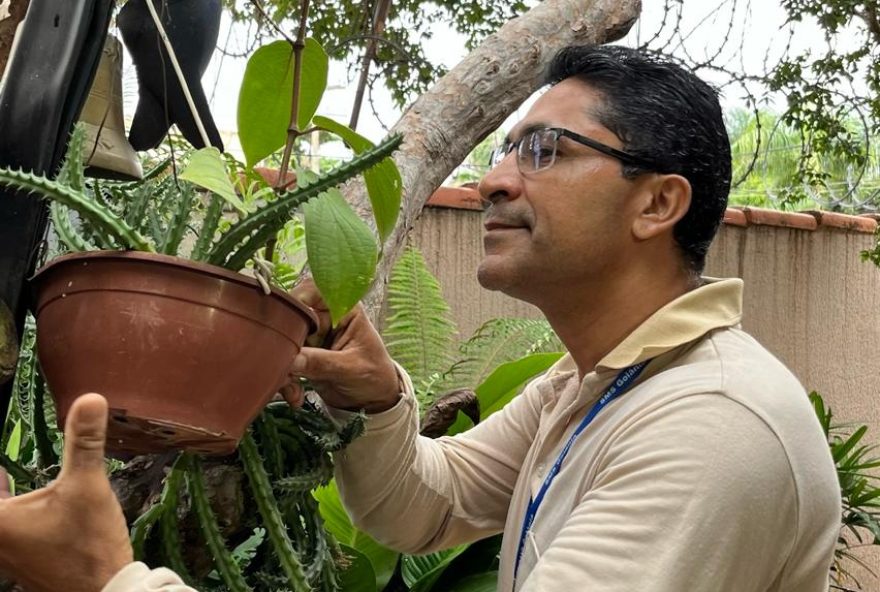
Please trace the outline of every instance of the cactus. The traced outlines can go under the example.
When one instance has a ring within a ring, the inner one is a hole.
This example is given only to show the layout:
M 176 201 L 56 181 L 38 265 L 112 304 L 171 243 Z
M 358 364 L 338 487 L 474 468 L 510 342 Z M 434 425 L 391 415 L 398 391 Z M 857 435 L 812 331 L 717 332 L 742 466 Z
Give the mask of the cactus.
M 184 236 L 190 216 L 192 210 L 195 204 L 196 191 L 189 183 L 182 183 L 178 198 L 178 202 L 173 213 L 173 218 L 169 224 L 165 241 L 160 250 L 165 254 L 176 255 Z
M 191 258 L 197 261 L 205 261 L 209 252 L 223 212 L 223 199 L 212 193 L 209 199 L 209 201 L 199 233 L 198 239 L 192 253 Z
M 185 478 L 185 472 L 183 466 L 187 460 L 181 454 L 172 466 L 163 494 L 163 504 L 164 508 L 160 520 L 161 543 L 163 555 L 169 566 L 186 581 L 192 580 L 184 563 L 178 526 L 177 513 L 181 485 Z
M 75 191 L 83 192 L 85 185 L 83 158 L 83 151 L 85 136 L 85 129 L 83 123 L 78 123 L 74 128 L 71 134 L 67 149 L 66 156 L 62 165 L 56 178 L 57 182 L 68 186 Z
M 391 154 L 400 144 L 403 138 L 399 135 L 393 135 L 371 150 L 362 153 L 350 161 L 337 167 L 314 182 L 296 190 L 282 194 L 278 199 L 264 206 L 241 220 L 222 235 L 212 250 L 208 262 L 236 270 L 245 262 L 263 245 L 289 221 L 291 211 L 297 206 L 327 190 L 340 184 L 357 175 L 378 163 Z M 234 255 L 230 255 L 237 245 L 249 237 L 247 243 L 236 251 Z
M 70 219 L 69 209 L 65 206 L 58 202 L 53 201 L 50 206 L 50 213 L 53 226 L 57 233 L 59 238 L 69 250 L 76 252 L 92 250 L 96 248 L 75 229 Z
M 193 456 L 188 456 L 187 482 L 189 491 L 199 524 L 207 543 L 219 574 L 230 592 L 248 592 L 252 590 L 245 580 L 238 565 L 234 560 L 222 536 L 213 511 L 210 506 L 205 488 L 200 460 Z
M 273 493 L 272 488 L 255 443 L 250 433 L 246 433 L 239 444 L 239 455 L 249 480 L 255 501 L 282 569 L 293 592 L 303 592 L 311 590 L 302 566 L 293 547 Z
M 13 188 L 28 193 L 36 193 L 43 197 L 57 201 L 75 210 L 97 228 L 115 238 L 127 248 L 153 252 L 153 247 L 145 238 L 110 210 L 88 196 L 67 186 L 33 174 L 11 169 L 0 167 L 0 182 Z

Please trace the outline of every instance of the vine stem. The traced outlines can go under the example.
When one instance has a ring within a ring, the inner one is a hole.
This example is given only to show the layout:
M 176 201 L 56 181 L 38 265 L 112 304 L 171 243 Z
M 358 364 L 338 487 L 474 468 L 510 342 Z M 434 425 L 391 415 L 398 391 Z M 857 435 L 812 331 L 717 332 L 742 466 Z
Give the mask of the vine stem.
M 376 58 L 378 40 L 382 39 L 389 10 L 391 4 L 391 0 L 381 0 L 375 10 L 371 34 L 364 55 L 354 103 L 350 120 L 349 126 L 353 131 L 357 127 L 365 90 L 367 85 L 369 72 L 372 61 Z
M 163 25 L 153 4 L 152 0 L 145 0 L 146 5 L 156 26 L 158 32 L 162 40 L 171 61 L 172 65 L 182 89 L 188 105 L 198 129 L 205 147 L 212 146 L 198 112 L 188 86 L 177 59 L 176 54 L 171 44 Z
M 291 101 L 291 113 L 287 133 L 287 138 L 277 179 L 274 188 L 276 192 L 282 191 L 286 184 L 292 150 L 296 139 L 303 134 L 298 127 L 298 115 L 301 84 L 302 62 L 302 55 L 305 45 L 305 37 L 310 4 L 310 0 L 302 0 L 300 8 L 300 20 L 296 38 L 292 43 L 294 62 L 293 83 Z M 265 259 L 271 262 L 274 256 L 274 252 L 278 238 L 274 236 L 267 241 L 265 252 Z
M 310 4 L 310 0 L 302 0 L 301 7 L 300 21 L 296 39 L 293 43 L 294 68 L 293 77 L 293 87 L 291 99 L 291 115 L 288 127 L 287 139 L 276 184 L 276 189 L 283 187 L 286 181 L 286 176 L 289 169 L 290 158 L 295 140 L 301 133 L 298 128 L 298 116 L 302 66 L 302 55 L 305 45 L 305 36 Z

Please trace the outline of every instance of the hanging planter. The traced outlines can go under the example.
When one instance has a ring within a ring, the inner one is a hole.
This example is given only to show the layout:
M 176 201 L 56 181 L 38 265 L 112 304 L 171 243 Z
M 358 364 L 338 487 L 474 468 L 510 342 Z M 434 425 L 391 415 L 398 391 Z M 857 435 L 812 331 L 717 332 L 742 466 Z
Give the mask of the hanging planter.
M 85 392 L 99 392 L 109 400 L 108 446 L 116 452 L 142 453 L 178 448 L 207 453 L 232 453 L 248 425 L 285 382 L 288 366 L 317 322 L 310 309 L 276 288 L 266 295 L 256 281 L 222 268 L 173 257 L 140 252 L 96 251 L 66 255 L 50 262 L 35 276 L 38 356 L 57 406 L 60 426 L 73 400 Z

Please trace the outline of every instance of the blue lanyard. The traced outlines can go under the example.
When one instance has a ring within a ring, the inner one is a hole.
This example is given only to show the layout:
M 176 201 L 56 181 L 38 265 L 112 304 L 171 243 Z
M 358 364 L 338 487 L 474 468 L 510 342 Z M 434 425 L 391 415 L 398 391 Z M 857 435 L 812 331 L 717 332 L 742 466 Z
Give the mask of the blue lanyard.
M 587 414 L 569 438 L 546 477 L 535 499 L 530 499 L 524 518 L 518 546 L 514 570 L 514 586 L 524 550 L 527 535 L 532 526 L 539 508 L 546 494 L 555 478 L 558 474 L 564 461 L 575 441 L 605 406 L 626 392 L 648 364 L 650 360 L 623 369 L 605 392 L 591 408 Z

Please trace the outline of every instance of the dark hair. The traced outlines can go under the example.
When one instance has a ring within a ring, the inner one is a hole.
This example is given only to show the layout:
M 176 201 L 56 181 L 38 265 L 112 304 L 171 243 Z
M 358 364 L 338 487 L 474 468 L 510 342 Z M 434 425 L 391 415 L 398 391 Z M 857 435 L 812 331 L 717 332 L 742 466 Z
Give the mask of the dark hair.
M 547 82 L 552 85 L 572 76 L 602 93 L 603 104 L 599 112 L 590 114 L 620 138 L 626 151 L 657 164 L 656 172 L 680 174 L 691 183 L 692 199 L 689 211 L 674 227 L 674 237 L 690 268 L 697 273 L 702 272 L 707 251 L 723 218 L 731 182 L 731 161 L 730 144 L 716 90 L 685 68 L 669 59 L 620 46 L 572 46 L 559 51 L 549 67 Z M 628 164 L 624 169 L 624 176 L 633 177 L 645 170 Z

